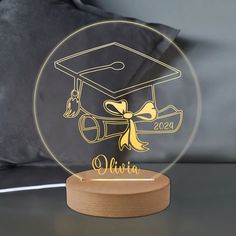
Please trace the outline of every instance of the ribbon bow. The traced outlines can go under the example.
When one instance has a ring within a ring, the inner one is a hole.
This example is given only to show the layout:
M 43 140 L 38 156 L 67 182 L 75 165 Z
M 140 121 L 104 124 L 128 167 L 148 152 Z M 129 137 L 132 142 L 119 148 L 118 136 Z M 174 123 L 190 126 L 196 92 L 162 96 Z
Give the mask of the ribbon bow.
M 122 117 L 124 119 L 128 121 L 128 125 L 126 129 L 122 135 L 120 136 L 118 144 L 119 144 L 119 149 L 122 151 L 125 146 L 130 151 L 132 147 L 135 151 L 137 151 L 143 152 L 149 150 L 149 148 L 145 147 L 150 143 L 146 142 L 142 142 L 138 137 L 137 134 L 136 125 L 132 118 L 134 118 L 138 119 L 140 121 L 152 121 L 156 119 L 157 115 L 157 110 L 153 102 L 149 101 L 145 102 L 143 106 L 136 112 L 134 113 L 128 110 L 128 105 L 127 101 L 122 99 L 123 100 L 118 101 L 110 100 L 106 100 L 104 103 L 104 107 L 107 112 L 113 115 Z

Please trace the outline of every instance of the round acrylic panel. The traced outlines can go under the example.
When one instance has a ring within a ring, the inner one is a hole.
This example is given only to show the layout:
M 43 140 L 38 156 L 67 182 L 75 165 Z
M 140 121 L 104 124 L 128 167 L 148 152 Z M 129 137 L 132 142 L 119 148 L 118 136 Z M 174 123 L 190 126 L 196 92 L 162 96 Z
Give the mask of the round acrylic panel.
M 34 113 L 37 129 L 47 150 L 55 160 L 71 173 L 76 173 L 82 168 L 93 169 L 103 176 L 105 171 L 117 169 L 114 173 L 114 179 L 123 174 L 119 172 L 130 170 L 130 176 L 137 174 L 139 168 L 137 163 L 155 162 L 160 163 L 170 163 L 166 165 L 160 165 L 160 172 L 164 172 L 174 164 L 186 151 L 193 139 L 199 122 L 201 108 L 200 92 L 197 78 L 189 60 L 176 44 L 166 35 L 147 25 L 128 21 L 107 21 L 95 23 L 82 28 L 67 37 L 55 47 L 43 64 L 37 78 L 34 94 Z

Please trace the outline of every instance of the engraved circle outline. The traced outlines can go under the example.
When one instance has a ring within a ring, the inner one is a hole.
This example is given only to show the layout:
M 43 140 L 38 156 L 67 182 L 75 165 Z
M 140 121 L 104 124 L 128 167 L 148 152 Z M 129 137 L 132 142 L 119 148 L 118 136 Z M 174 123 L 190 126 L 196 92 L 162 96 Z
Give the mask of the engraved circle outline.
M 36 100 L 38 87 L 40 80 L 41 75 L 48 61 L 58 48 L 65 42 L 70 38 L 80 32 L 89 28 L 95 27 L 102 24 L 119 23 L 130 24 L 144 28 L 154 32 L 160 35 L 172 44 L 177 50 L 183 58 L 187 64 L 191 72 L 194 82 L 197 98 L 197 109 L 196 116 L 193 128 L 188 140 L 182 150 L 177 156 L 172 163 L 171 163 L 160 172 L 153 176 L 154 179 L 166 172 L 184 155 L 189 147 L 193 141 L 198 129 L 200 121 L 202 109 L 202 103 L 200 86 L 198 80 L 196 73 L 190 61 L 183 51 L 180 49 L 181 48 L 165 35 L 159 31 L 147 25 L 141 23 L 125 20 L 108 20 L 106 21 L 102 21 L 90 24 L 81 28 L 70 34 L 66 37 L 59 43 L 53 49 L 47 57 L 41 67 L 37 76 L 33 94 L 33 114 L 36 127 L 38 133 L 43 144 L 47 151 L 56 162 L 69 173 L 77 176 L 80 180 L 84 180 L 81 176 L 75 173 L 65 166 L 56 156 L 49 147 L 46 142 L 44 138 L 40 129 L 37 117 L 36 106 Z

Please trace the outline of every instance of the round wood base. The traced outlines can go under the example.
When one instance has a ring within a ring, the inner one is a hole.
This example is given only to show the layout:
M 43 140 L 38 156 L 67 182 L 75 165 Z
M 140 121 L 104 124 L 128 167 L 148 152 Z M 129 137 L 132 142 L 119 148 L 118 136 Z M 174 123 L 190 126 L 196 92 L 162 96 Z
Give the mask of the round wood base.
M 79 175 L 86 179 L 84 181 L 80 181 L 78 177 L 75 175 L 70 176 L 66 181 L 67 203 L 69 207 L 78 212 L 89 215 L 105 217 L 134 217 L 147 215 L 159 212 L 166 208 L 169 204 L 170 198 L 170 181 L 167 176 L 160 174 L 154 180 L 138 181 L 134 181 L 133 176 L 131 181 L 127 180 L 132 177 L 129 174 L 117 176 L 107 174 L 104 176 L 99 176 L 93 169 L 88 171 L 80 172 Z M 157 172 L 146 170 L 140 170 L 140 174 L 134 178 L 138 179 L 151 179 Z M 116 181 L 105 181 L 104 178 L 112 178 Z M 102 177 L 104 181 L 99 181 Z M 99 179 L 97 181 L 93 179 Z

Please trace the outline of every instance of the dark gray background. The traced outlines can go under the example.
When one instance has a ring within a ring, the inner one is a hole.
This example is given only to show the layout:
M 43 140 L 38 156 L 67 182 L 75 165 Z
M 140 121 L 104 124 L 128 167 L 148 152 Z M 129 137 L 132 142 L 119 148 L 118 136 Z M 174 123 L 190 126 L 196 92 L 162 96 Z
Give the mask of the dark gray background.
M 0 87 L 0 105 L 1 109 L 0 124 L 0 167 L 26 165 L 55 165 L 43 148 L 34 125 L 32 107 L 32 97 L 35 80 L 40 67 L 48 54 L 56 44 L 72 32 L 87 24 L 107 19 L 121 18 L 114 15 L 82 3 L 78 0 L 54 0 L 36 1 L 24 0 L 20 1 L 14 0 L 1 0 L 0 5 L 0 67 L 1 74 Z M 149 22 L 162 22 L 181 30 L 177 42 L 184 50 L 192 62 L 198 75 L 203 96 L 203 111 L 199 131 L 194 142 L 189 150 L 181 161 L 186 162 L 236 162 L 235 153 L 236 127 L 234 123 L 236 113 L 234 91 L 236 87 L 235 76 L 235 30 L 234 23 L 236 18 L 234 14 L 236 3 L 229 1 L 220 2 L 216 1 L 199 2 L 189 1 L 134 1 L 108 1 L 96 1 L 106 10 L 116 12 L 117 14 L 140 18 Z M 177 31 L 162 25 L 156 24 L 152 26 L 159 28 L 163 32 L 175 35 Z M 168 161 L 164 157 L 163 161 Z
M 130 0 L 106 0 L 100 1 L 87 1 L 103 8 L 121 15 L 126 15 L 150 22 L 159 22 L 167 24 L 181 30 L 179 36 L 184 43 L 185 51 L 196 70 L 201 85 L 203 104 L 202 117 L 198 134 L 187 154 L 186 161 L 213 162 L 236 161 L 236 127 L 235 123 L 236 117 L 236 107 L 235 103 L 236 99 L 235 91 L 236 87 L 236 70 L 235 66 L 236 56 L 236 31 L 235 27 L 236 17 L 236 2 L 233 0 L 227 0 L 223 1 L 217 0 L 201 0 L 197 1 L 193 0 L 181 0 L 177 1 L 167 0 L 151 0 L 147 1 L 139 0 L 134 1 Z
M 206 235 L 235 235 L 235 177 L 235 164 L 194 164 L 182 163 L 174 166 L 168 173 L 172 183 L 171 206 L 163 212 L 146 217 L 126 219 L 109 219 L 85 216 L 74 212 L 68 209 L 65 202 L 65 189 L 53 189 L 38 191 L 30 191 L 4 194 L 0 196 L 0 210 L 1 234 L 6 235 L 98 235 L 143 235 L 182 236 L 189 235 L 193 236 Z M 234 24 L 236 20 L 235 11 L 236 4 L 234 0 L 218 1 L 214 0 L 208 1 L 181 0 L 177 1 L 167 0 L 134 0 L 103 0 L 98 2 L 106 9 L 124 15 L 135 16 L 150 21 L 162 22 L 181 29 L 182 44 L 195 67 L 199 78 L 203 93 L 203 114 L 199 132 L 191 148 L 186 156 L 186 160 L 203 162 L 226 161 L 235 161 L 235 143 L 236 135 L 234 122 L 235 118 L 234 91 L 236 86 L 235 79 L 236 32 Z M 68 175 L 63 169 L 31 167 L 23 167 L 0 170 L 0 187 L 3 188 L 39 184 L 63 182 Z M 41 49 L 40 60 L 35 65 L 34 69 L 38 68 L 48 50 L 53 47 L 58 40 L 64 37 L 62 31 L 57 38 L 52 38 L 48 35 L 44 35 L 47 42 L 47 48 Z M 15 20 L 24 16 L 14 15 L 16 8 L 10 9 L 10 5 L 6 14 L 0 13 L 8 27 L 6 33 L 15 32 L 15 26 L 7 23 L 7 19 L 13 16 Z M 64 28 L 68 33 L 80 25 L 77 19 L 65 17 L 67 24 Z M 58 12 L 48 10 L 46 15 L 55 14 L 58 24 L 62 24 L 61 17 L 57 17 Z M 142 165 L 143 168 L 157 170 L 159 164 Z M 32 150 L 25 151 L 23 142 L 21 156 L 32 155 Z M 32 9 L 41 9 L 40 13 L 45 13 L 44 9 L 33 1 Z M 13 94 L 17 99 L 21 98 L 30 106 L 31 102 L 26 100 L 27 96 L 22 98 L 17 94 Z M 77 14 L 77 10 L 68 5 L 65 11 L 72 10 L 73 14 Z M 9 43 L 19 41 L 19 35 L 14 35 Z M 59 3 L 60 13 L 64 12 L 64 5 Z M 15 128 L 24 135 L 24 129 L 20 129 L 16 124 Z M 26 46 L 31 39 L 32 35 L 27 35 Z M 23 55 L 18 55 L 17 59 L 24 62 Z M 36 40 L 38 48 L 43 37 Z M 4 158 L 13 153 L 9 151 L 2 156 Z M 1 87 L 0 98 L 4 97 L 4 91 Z M 40 16 L 34 15 L 34 19 L 39 22 Z M 43 28 L 45 21 L 42 21 L 38 28 Z M 24 82 L 17 83 L 18 87 L 25 85 Z M 72 22 L 76 22 L 77 26 L 71 27 Z M 24 163 L 25 159 L 19 159 L 20 163 Z M 23 2 L 16 0 L 9 3 Z M 21 7 L 20 12 L 25 10 Z M 1 120 L 3 115 L 1 110 Z
M 33 93 L 37 75 L 45 59 L 56 45 L 67 36 L 84 26 L 96 22 L 114 19 L 127 19 L 106 12 L 90 5 L 84 5 L 80 1 L 64 0 L 47 0 L 43 1 L 39 0 L 2 0 L 0 3 L 0 46 L 0 106 L 1 110 L 0 123 L 0 168 L 27 165 L 57 165 L 46 151 L 41 142 L 34 123 L 33 114 Z M 152 26 L 158 29 L 173 40 L 177 36 L 178 30 L 159 24 L 152 24 Z M 160 40 L 156 45 L 161 56 L 165 52 L 169 44 L 165 43 Z M 116 31 L 117 37 L 119 36 L 119 31 Z M 80 41 L 81 46 L 85 45 Z M 145 43 L 149 46 L 153 44 Z M 138 21 L 136 18 L 132 20 Z

